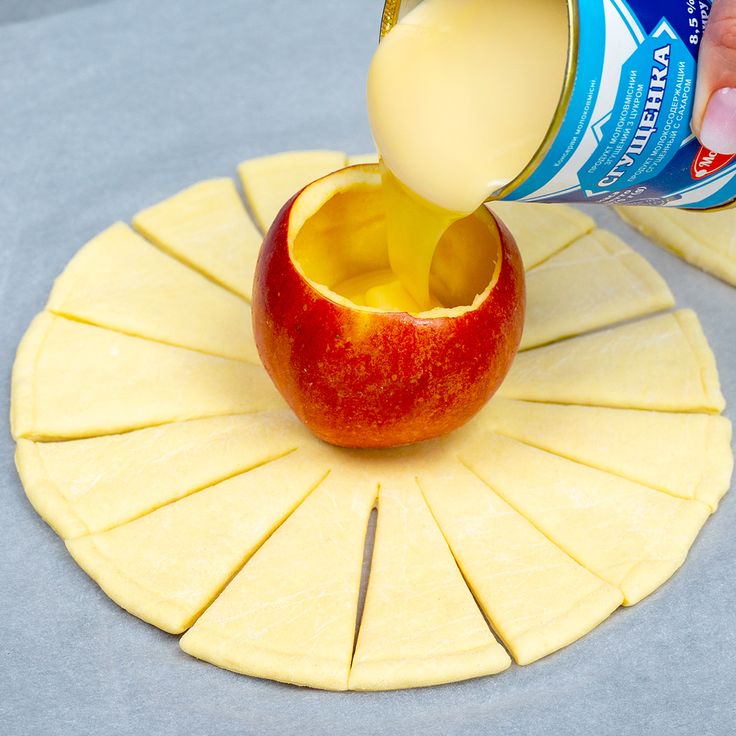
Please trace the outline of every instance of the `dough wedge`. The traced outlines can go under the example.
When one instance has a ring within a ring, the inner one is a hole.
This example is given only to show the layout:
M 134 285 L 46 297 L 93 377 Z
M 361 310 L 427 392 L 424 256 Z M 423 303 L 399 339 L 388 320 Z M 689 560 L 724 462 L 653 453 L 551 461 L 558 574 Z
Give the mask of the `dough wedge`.
M 14 437 L 41 440 L 71 439 L 118 433 L 143 427 L 201 417 L 254 412 L 284 406 L 262 367 L 166 345 L 66 319 L 44 312 L 35 318 L 19 346 L 12 377 L 11 425 Z
M 262 240 L 262 236 L 249 217 L 234 182 L 228 178 L 202 181 L 157 204 L 138 213 L 133 219 L 133 227 L 157 246 L 236 294 L 250 301 L 256 262 Z
M 327 478 L 278 529 L 180 640 L 181 649 L 193 656 L 237 672 L 294 684 L 333 690 L 346 690 L 352 656 L 365 535 L 369 516 L 377 494 L 377 484 L 368 474 L 343 466 L 335 467 Z
M 697 212 L 665 207 L 645 207 L 615 207 L 618 214 L 627 222 L 659 245 L 681 257 L 686 261 L 732 285 L 736 285 L 736 212 L 729 210 L 718 212 Z
M 187 629 L 272 532 L 327 474 L 328 468 L 314 461 L 310 463 L 305 451 L 297 452 L 221 482 L 115 529 L 66 541 L 67 548 L 79 565 L 95 580 L 111 599 L 134 615 L 170 633 L 180 633 Z
M 491 211 L 497 214 L 513 234 L 519 248 L 526 269 L 531 269 L 595 228 L 595 221 L 583 212 L 567 205 L 557 204 L 542 204 L 508 201 L 495 201 L 487 206 Z
M 623 597 L 619 589 L 605 582 L 571 558 L 467 469 L 458 462 L 442 471 L 419 476 L 419 482 L 425 497 L 467 581 L 496 632 L 519 664 L 528 664 L 573 642 L 593 629 L 621 604 Z
M 720 413 L 725 406 L 714 358 L 695 313 L 690 310 L 681 310 L 592 334 L 581 336 L 519 354 L 498 393 L 503 397 L 534 401 L 673 411 Z
M 253 336 L 251 310 L 245 301 L 152 246 L 123 223 L 117 223 L 86 244 L 75 256 L 55 283 L 46 310 L 62 316 L 136 336 L 228 358 L 260 364 Z
M 238 173 L 247 199 L 259 228 L 265 233 L 284 204 L 295 194 L 307 184 L 347 165 L 347 155 L 341 152 L 325 150 L 310 150 L 280 153 L 242 162 L 238 167 Z
M 598 468 L 681 498 L 700 500 L 714 512 L 721 498 L 730 487 L 733 464 L 731 445 L 732 429 L 730 421 L 724 417 L 705 414 L 662 412 L 526 402 L 495 397 L 476 420 L 479 424 L 501 434 L 586 465 Z
M 596 229 L 571 244 L 539 265 L 527 272 L 527 294 L 526 319 L 520 349 L 525 350 L 637 317 L 671 308 L 674 304 L 674 298 L 662 277 L 651 267 L 649 263 L 613 234 L 604 230 Z
M 20 439 L 16 449 L 16 464 L 27 495 L 35 509 L 61 537 L 70 538 L 103 531 L 130 521 L 182 497 L 274 459 L 313 441 L 290 412 L 266 414 L 217 417 L 167 424 L 116 435 L 60 442 L 40 443 Z
M 496 673 L 508 668 L 510 660 L 504 649 L 494 639 L 460 573 L 445 540 L 430 513 L 413 478 L 407 474 L 402 480 L 396 479 L 381 484 L 377 528 L 365 605 L 349 680 L 349 689 L 378 690 L 426 686 Z
M 608 473 L 585 466 L 502 436 L 489 433 L 477 437 L 460 451 L 461 460 L 511 506 L 551 539 L 564 551 L 599 577 L 620 589 L 624 596 L 624 605 L 633 605 L 659 587 L 682 565 L 689 549 L 710 513 L 710 508 L 698 501 L 679 499 Z

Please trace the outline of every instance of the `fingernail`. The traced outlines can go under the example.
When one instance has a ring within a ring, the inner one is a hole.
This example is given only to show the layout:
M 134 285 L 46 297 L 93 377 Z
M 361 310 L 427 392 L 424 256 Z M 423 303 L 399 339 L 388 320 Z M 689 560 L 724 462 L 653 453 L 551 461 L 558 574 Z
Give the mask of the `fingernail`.
M 721 154 L 736 154 L 736 88 L 726 87 L 718 90 L 713 93 L 707 105 L 701 128 L 700 140 L 704 147 Z

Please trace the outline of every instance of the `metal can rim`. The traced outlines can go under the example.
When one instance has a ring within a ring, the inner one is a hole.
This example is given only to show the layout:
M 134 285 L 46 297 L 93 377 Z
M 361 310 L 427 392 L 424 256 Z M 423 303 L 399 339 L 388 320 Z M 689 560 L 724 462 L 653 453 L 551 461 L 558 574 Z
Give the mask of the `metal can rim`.
M 729 201 L 722 204 L 711 206 L 713 207 L 701 208 L 680 208 L 686 211 L 706 213 L 713 213 L 730 209 L 736 207 L 736 197 L 735 197 Z
M 566 0 L 568 12 L 568 44 L 566 68 L 560 97 L 550 124 L 540 145 L 529 161 L 515 177 L 500 189 L 495 191 L 486 201 L 493 201 L 502 199 L 525 182 L 533 173 L 549 151 L 561 128 L 568 109 L 577 72 L 580 26 L 577 0 Z M 379 42 L 398 21 L 403 0 L 385 0 L 382 16 Z

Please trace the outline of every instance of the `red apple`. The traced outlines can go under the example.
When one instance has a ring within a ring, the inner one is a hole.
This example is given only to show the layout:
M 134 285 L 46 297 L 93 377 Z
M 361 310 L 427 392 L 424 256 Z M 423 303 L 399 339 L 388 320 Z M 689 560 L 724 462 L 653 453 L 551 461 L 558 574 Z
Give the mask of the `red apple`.
M 256 341 L 263 364 L 280 392 L 301 420 L 321 439 L 340 446 L 370 448 L 404 445 L 442 435 L 464 424 L 488 401 L 504 379 L 517 351 L 523 327 L 525 291 L 522 262 L 512 235 L 485 207 L 451 227 L 440 242 L 432 264 L 432 282 L 445 307 L 417 314 L 361 306 L 336 292 L 337 284 L 367 273 L 389 268 L 379 173 L 375 164 L 345 168 L 307 186 L 284 205 L 265 238 L 257 263 L 252 307 Z

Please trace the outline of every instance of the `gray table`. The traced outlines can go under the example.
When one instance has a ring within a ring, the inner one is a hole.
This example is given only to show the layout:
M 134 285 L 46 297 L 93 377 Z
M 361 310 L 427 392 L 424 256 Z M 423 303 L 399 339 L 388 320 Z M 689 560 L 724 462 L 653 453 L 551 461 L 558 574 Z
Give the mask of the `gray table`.
M 363 101 L 366 70 L 377 35 L 380 0 L 208 0 L 2 0 L 0 18 L 0 415 L 7 417 L 10 369 L 15 347 L 32 316 L 42 308 L 53 279 L 83 242 L 107 226 L 201 178 L 232 174 L 238 160 L 290 148 L 333 147 L 358 153 L 372 146 Z M 500 676 L 424 690 L 372 694 L 316 692 L 238 676 L 191 659 L 179 651 L 175 639 L 131 617 L 106 598 L 66 554 L 65 547 L 27 504 L 12 464 L 13 446 L 6 428 L 0 439 L 0 733 L 9 736 L 45 734 L 256 735 L 368 734 L 523 735 L 731 734 L 736 720 L 736 587 L 734 583 L 736 496 L 727 497 L 697 541 L 683 570 L 665 587 L 633 609 L 622 610 L 584 640 L 532 666 L 512 669 Z M 736 401 L 736 359 L 733 328 L 736 292 L 648 244 L 606 212 L 595 212 L 600 222 L 624 235 L 667 277 L 681 305 L 696 308 L 715 349 L 727 398 Z

